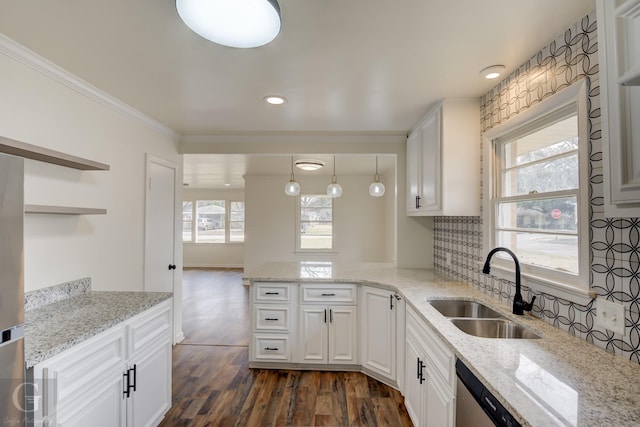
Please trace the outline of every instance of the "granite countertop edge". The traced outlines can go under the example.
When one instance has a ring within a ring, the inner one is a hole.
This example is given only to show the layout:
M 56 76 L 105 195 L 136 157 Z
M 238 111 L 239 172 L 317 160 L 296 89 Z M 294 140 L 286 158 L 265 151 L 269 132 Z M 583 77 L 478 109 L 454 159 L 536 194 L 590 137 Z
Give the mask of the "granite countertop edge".
M 568 425 L 540 409 L 537 402 L 533 402 L 516 382 L 515 364 L 521 355 L 529 356 L 543 368 L 558 375 L 569 387 L 578 390 L 580 402 L 574 425 L 640 425 L 640 382 L 628 379 L 640 377 L 640 365 L 610 353 L 582 339 L 571 335 L 531 315 L 517 316 L 512 314 L 509 306 L 477 290 L 467 283 L 445 278 L 428 269 L 396 268 L 392 264 L 372 263 L 348 266 L 335 266 L 326 277 L 301 277 L 309 273 L 301 263 L 268 263 L 243 276 L 247 282 L 348 283 L 371 285 L 399 292 L 405 300 L 437 334 L 446 346 L 472 371 L 523 426 Z M 429 304 L 429 300 L 437 298 L 474 300 L 494 308 L 506 317 L 531 329 L 542 337 L 535 340 L 508 340 L 473 337 L 459 330 Z
M 25 368 L 29 369 L 40 363 L 57 355 L 84 341 L 105 331 L 171 298 L 173 294 L 169 292 L 128 292 L 106 291 L 89 291 L 89 292 L 31 310 L 25 313 Z

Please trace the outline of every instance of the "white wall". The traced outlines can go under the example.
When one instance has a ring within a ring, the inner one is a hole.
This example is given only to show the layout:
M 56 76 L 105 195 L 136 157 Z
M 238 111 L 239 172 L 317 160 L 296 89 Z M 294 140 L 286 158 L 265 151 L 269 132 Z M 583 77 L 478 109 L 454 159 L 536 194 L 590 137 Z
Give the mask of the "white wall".
M 102 103 L 64 82 L 58 81 L 45 72 L 36 70 L 31 63 L 8 53 L 7 39 L 0 48 L 0 135 L 55 150 L 109 164 L 111 171 L 79 171 L 31 160 L 25 160 L 25 203 L 107 208 L 107 215 L 82 216 L 25 215 L 24 290 L 29 291 L 84 277 L 91 277 L 93 290 L 143 291 L 145 174 L 145 152 L 177 163 L 181 177 L 181 156 L 177 152 L 174 133 L 159 125 L 154 126 L 150 120 L 145 121 L 114 107 L 108 102 Z M 176 299 L 181 295 L 181 268 L 176 273 Z M 176 262 L 182 259 L 182 247 L 176 235 Z M 182 199 L 182 188 L 180 184 L 176 188 L 176 200 Z M 54 72 L 66 73 L 49 64 Z
M 393 227 L 393 218 L 387 218 L 388 206 L 394 204 L 393 193 L 387 193 L 383 198 L 373 198 L 368 193 L 368 188 L 371 182 L 371 176 L 339 176 L 338 181 L 343 188 L 343 196 L 334 200 L 334 253 L 320 255 L 300 254 L 294 253 L 296 246 L 296 198 L 285 195 L 284 186 L 290 176 L 245 176 L 246 225 L 245 252 L 245 271 L 250 271 L 264 262 L 275 261 L 331 260 L 343 263 L 356 262 L 393 262 L 388 256 L 387 246 L 394 244 L 387 241 L 388 229 Z M 329 177 L 299 176 L 297 180 L 301 187 L 301 194 L 326 194 L 326 187 L 331 182 Z M 384 183 L 393 187 L 393 183 Z
M 244 253 L 245 249 L 243 243 L 229 243 L 223 244 L 201 243 L 183 243 L 183 263 L 184 267 L 233 267 L 242 268 L 244 265 Z M 244 201 L 244 191 L 222 190 L 190 189 L 185 188 L 183 192 L 183 201 L 210 200 L 221 200 Z

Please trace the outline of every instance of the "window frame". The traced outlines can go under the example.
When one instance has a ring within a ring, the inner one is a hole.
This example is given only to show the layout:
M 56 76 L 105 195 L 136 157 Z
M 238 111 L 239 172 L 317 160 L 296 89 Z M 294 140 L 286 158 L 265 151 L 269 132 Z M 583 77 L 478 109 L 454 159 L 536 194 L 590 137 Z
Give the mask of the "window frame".
M 579 185 L 577 194 L 578 212 L 578 274 L 565 273 L 557 270 L 528 264 L 521 262 L 522 284 L 538 291 L 549 293 L 577 303 L 586 304 L 592 299 L 594 294 L 590 291 L 589 236 L 589 146 L 588 99 L 586 82 L 581 80 L 487 131 L 482 135 L 483 153 L 483 251 L 485 255 L 496 246 L 496 224 L 498 220 L 497 204 L 495 196 L 499 194 L 499 159 L 496 154 L 495 141 L 527 129 L 538 127 L 545 118 L 550 122 L 562 110 L 567 108 L 574 103 L 577 111 L 579 147 L 578 151 L 579 173 Z M 499 278 L 514 281 L 514 268 L 513 261 L 494 257 L 492 261 L 492 274 Z
M 231 203 L 235 202 L 239 202 L 243 203 L 246 209 L 246 205 L 244 200 L 221 198 L 208 198 L 186 199 L 182 201 L 183 205 L 182 215 L 185 216 L 184 205 L 186 203 L 191 203 L 191 240 L 182 240 L 182 244 L 197 245 L 239 245 L 244 244 L 244 234 L 242 241 L 230 241 L 230 223 Z M 198 202 L 204 202 L 213 201 L 223 201 L 225 206 L 224 221 L 225 232 L 224 237 L 224 242 L 208 241 L 197 241 L 197 223 L 198 213 L 197 215 Z M 182 228 L 184 229 L 184 218 Z M 236 223 L 240 221 L 232 221 Z
M 312 253 L 335 253 L 335 212 L 333 198 L 325 194 L 317 194 L 300 194 L 296 199 L 296 222 L 295 226 L 296 228 L 295 232 L 296 240 L 296 253 L 303 253 L 307 254 Z M 302 212 L 302 205 L 301 201 L 302 197 L 321 197 L 328 198 L 331 202 L 331 248 L 301 248 L 302 238 L 301 228 L 302 222 L 301 214 Z

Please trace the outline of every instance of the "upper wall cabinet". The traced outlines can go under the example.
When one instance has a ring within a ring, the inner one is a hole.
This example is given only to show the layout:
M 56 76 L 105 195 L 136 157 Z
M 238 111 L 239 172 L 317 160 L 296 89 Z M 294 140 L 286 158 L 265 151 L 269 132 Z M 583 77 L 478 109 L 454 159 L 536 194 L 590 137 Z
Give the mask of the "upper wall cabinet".
M 478 99 L 445 99 L 438 103 L 412 131 L 407 140 L 407 215 L 416 216 L 476 216 L 480 214 L 480 108 Z
M 605 213 L 610 217 L 626 217 L 637 216 L 640 208 L 640 120 L 640 43 L 640 0 L 597 0 L 599 51 L 603 148 Z

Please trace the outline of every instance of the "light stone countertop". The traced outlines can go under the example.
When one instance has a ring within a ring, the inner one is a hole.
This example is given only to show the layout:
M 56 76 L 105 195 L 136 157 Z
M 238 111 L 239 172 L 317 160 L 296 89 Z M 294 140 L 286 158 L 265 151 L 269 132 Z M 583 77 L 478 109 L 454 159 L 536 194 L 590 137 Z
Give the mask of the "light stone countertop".
M 389 264 L 361 264 L 349 266 L 335 265 L 331 263 L 293 262 L 289 263 L 269 263 L 245 274 L 244 279 L 252 282 L 269 281 L 370 284 L 398 291 L 435 331 L 458 357 L 465 363 L 515 418 L 525 426 L 640 426 L 640 365 L 609 353 L 583 340 L 558 329 L 530 315 L 516 316 L 511 313 L 511 307 L 479 292 L 466 283 L 446 280 L 425 269 L 398 269 Z M 500 339 L 475 337 L 462 332 L 431 306 L 427 301 L 439 298 L 459 298 L 478 301 L 498 311 L 506 317 L 530 328 L 542 339 Z
M 142 312 L 172 297 L 172 293 L 158 292 L 116 292 L 90 291 L 80 295 L 42 306 L 25 312 L 25 362 L 27 370 L 37 364 Z

